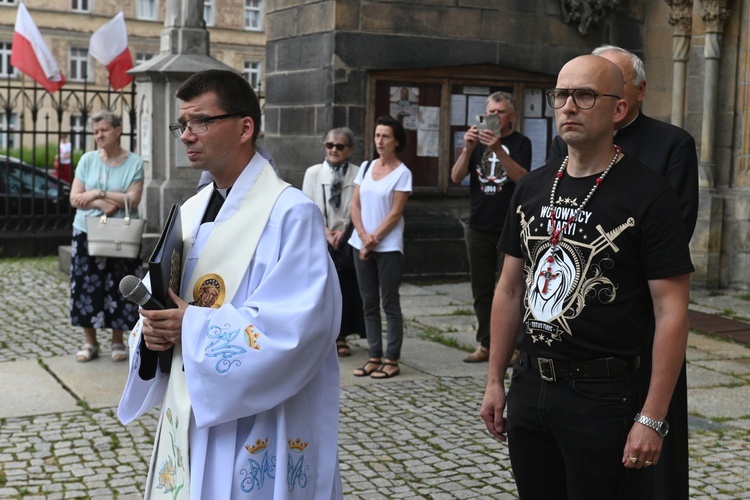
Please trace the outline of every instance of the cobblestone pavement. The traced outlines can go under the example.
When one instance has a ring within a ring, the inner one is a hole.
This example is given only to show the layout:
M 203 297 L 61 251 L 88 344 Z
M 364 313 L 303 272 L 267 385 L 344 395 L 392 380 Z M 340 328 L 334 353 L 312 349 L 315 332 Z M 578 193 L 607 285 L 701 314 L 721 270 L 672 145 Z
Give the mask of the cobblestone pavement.
M 344 383 L 343 373 L 366 358 L 363 341 L 353 341 L 355 353 L 342 368 L 340 439 L 340 461 L 346 499 L 415 499 L 516 498 L 506 447 L 489 436 L 478 416 L 485 380 L 482 370 L 431 372 L 431 364 L 420 365 L 416 359 L 423 345 L 437 345 L 452 357 L 455 370 L 468 366 L 459 362 L 465 353 L 441 344 L 471 347 L 471 320 L 468 284 L 456 295 L 456 287 L 405 285 L 401 296 L 407 321 L 405 348 L 411 344 L 415 364 L 410 366 L 405 352 L 401 377 L 376 383 L 369 380 Z M 115 405 L 96 409 L 79 397 L 75 411 L 54 412 L 38 415 L 0 418 L 0 499 L 141 498 L 157 415 L 154 410 L 127 427 L 117 421 Z M 68 279 L 58 271 L 56 258 L 36 259 L 0 260 L 0 288 L 3 292 L 0 309 L 0 365 L 38 359 L 40 366 L 54 376 L 46 361 L 75 353 L 82 334 L 68 324 Z M 745 395 L 737 411 L 716 419 L 704 409 L 691 427 L 691 499 L 727 499 L 750 498 L 750 413 Z M 750 349 L 717 339 L 691 334 L 688 366 L 701 370 L 690 385 L 696 394 L 716 395 L 719 390 L 748 390 L 750 378 Z M 19 403 L 0 396 L 0 408 Z M 117 380 L 112 385 L 120 392 L 123 381 Z M 8 392 L 0 379 L 0 394 Z M 432 364 L 445 364 L 445 359 L 438 358 Z M 111 363 L 105 358 L 95 363 Z

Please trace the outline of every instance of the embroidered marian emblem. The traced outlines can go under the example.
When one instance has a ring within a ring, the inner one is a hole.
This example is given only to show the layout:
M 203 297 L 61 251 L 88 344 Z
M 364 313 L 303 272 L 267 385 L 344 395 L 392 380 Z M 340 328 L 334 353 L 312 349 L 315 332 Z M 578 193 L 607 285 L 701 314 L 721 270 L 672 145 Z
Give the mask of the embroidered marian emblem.
M 287 486 L 290 493 L 296 488 L 303 489 L 307 486 L 308 480 L 308 473 L 310 469 L 310 465 L 304 463 L 305 457 L 304 452 L 310 442 L 303 442 L 299 436 L 296 440 L 289 439 L 288 442 L 290 453 L 288 454 L 287 475 Z M 295 455 L 299 457 L 295 461 Z
M 244 492 L 249 493 L 257 489 L 259 492 L 263 487 L 267 478 L 272 481 L 275 479 L 276 465 L 276 455 L 270 456 L 267 449 L 269 440 L 267 436 L 265 439 L 256 439 L 255 444 L 244 444 L 245 448 L 252 455 L 248 460 L 248 465 L 247 469 L 240 469 L 241 478 L 240 487 Z
M 226 287 L 223 278 L 217 274 L 209 273 L 199 278 L 196 283 L 193 290 L 193 295 L 194 301 L 189 304 L 201 307 L 219 308 L 223 303 L 226 293 Z

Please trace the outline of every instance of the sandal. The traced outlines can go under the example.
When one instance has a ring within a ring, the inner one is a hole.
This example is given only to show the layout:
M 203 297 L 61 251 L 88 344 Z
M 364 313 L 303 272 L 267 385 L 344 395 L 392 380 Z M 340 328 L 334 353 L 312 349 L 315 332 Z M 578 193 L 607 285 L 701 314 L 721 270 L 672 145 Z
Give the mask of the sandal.
M 100 346 L 86 342 L 76 354 L 76 362 L 87 362 L 98 357 L 99 353 L 99 347 Z
M 344 340 L 337 340 L 336 343 L 337 353 L 338 357 L 347 357 L 351 355 L 351 350 L 346 341 Z
M 366 364 L 360 368 L 354 370 L 352 375 L 359 377 L 369 376 L 373 373 L 379 370 L 381 365 L 381 360 L 378 358 L 370 358 Z M 374 366 L 374 369 L 368 370 L 368 366 Z
M 111 343 L 111 360 L 117 362 L 124 361 L 128 359 L 128 352 L 125 345 L 122 343 Z
M 374 379 L 384 379 L 391 378 L 396 376 L 400 374 L 400 369 L 397 362 L 384 361 L 379 369 L 375 370 L 370 376 Z M 384 368 L 388 366 L 395 366 L 396 368 L 395 370 L 388 372 Z

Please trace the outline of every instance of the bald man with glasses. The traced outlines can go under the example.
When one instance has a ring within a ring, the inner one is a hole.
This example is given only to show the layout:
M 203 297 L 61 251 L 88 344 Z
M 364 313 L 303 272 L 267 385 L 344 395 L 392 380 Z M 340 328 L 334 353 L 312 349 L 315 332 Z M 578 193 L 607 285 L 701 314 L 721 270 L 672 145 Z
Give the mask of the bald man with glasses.
M 646 94 L 646 77 L 643 61 L 631 52 L 613 45 L 602 45 L 591 53 L 605 58 L 618 65 L 624 77 L 624 98 L 628 104 L 628 112 L 615 126 L 614 143 L 622 147 L 623 151 L 667 179 L 677 193 L 688 239 L 692 237 L 696 225 L 699 202 L 698 181 L 698 164 L 695 141 L 688 132 L 674 125 L 660 121 L 645 115 L 640 108 Z M 686 365 L 684 364 L 675 389 L 668 416 L 671 423 L 671 435 L 662 452 L 662 463 L 661 467 L 639 472 L 633 484 L 632 497 L 644 500 L 687 500 L 689 496 L 689 475 L 687 390 Z M 647 393 L 651 367 L 651 340 L 644 345 L 642 357 L 641 390 Z M 548 162 L 559 161 L 567 154 L 567 146 L 559 136 L 554 138 L 548 156 Z
M 548 103 L 555 111 L 557 129 L 569 148 L 566 157 L 528 173 L 517 185 L 499 244 L 506 257 L 493 302 L 491 330 L 492 334 L 487 386 L 480 414 L 489 432 L 499 440 L 508 440 L 510 460 L 520 499 L 630 499 L 625 493 L 636 469 L 659 467 L 660 453 L 670 428 L 665 416 L 687 343 L 687 310 L 692 263 L 677 197 L 667 181 L 622 151 L 612 140 L 615 124 L 628 114 L 622 75 L 616 64 L 601 57 L 586 55 L 569 61 L 559 72 L 556 88 L 547 93 Z M 639 399 L 639 373 L 641 348 L 655 324 L 654 365 L 648 397 Z M 506 396 L 505 378 L 519 330 L 524 332 Z

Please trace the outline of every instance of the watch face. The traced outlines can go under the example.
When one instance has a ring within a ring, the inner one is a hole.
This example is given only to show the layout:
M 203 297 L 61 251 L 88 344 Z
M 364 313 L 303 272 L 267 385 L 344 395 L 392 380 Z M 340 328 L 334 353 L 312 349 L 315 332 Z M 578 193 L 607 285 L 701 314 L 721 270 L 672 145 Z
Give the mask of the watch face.
M 661 437 L 665 437 L 668 433 L 669 429 L 669 426 L 667 422 L 662 422 L 659 427 L 659 433 Z

